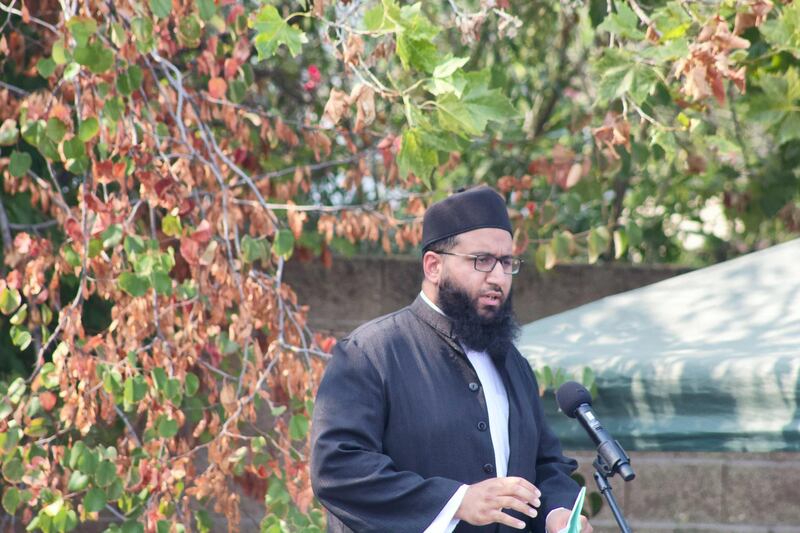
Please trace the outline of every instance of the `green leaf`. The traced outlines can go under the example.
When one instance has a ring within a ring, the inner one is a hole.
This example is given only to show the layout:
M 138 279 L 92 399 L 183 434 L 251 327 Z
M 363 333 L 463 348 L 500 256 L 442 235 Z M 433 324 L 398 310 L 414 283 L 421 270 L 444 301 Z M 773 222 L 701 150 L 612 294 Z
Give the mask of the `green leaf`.
M 64 40 L 63 38 L 59 38 L 52 46 L 52 58 L 57 65 L 63 65 L 67 63 L 68 59 L 68 55 Z
M 19 132 L 16 120 L 9 118 L 4 121 L 0 127 L 0 146 L 10 146 L 17 143 Z
M 610 237 L 608 229 L 603 226 L 591 229 L 588 239 L 588 245 L 589 263 L 595 263 L 599 258 L 599 256 L 605 253 L 610 243 Z
M 172 0 L 149 0 L 150 9 L 154 15 L 158 18 L 168 18 L 172 10 Z
M 24 323 L 27 316 L 27 304 L 23 304 L 11 318 L 9 322 L 13 325 L 18 326 Z
M 489 74 L 488 69 L 480 72 L 465 75 L 467 84 L 460 99 L 451 92 L 437 98 L 437 116 L 442 127 L 455 133 L 464 133 L 474 136 L 480 135 L 485 131 L 488 121 L 507 121 L 515 118 L 519 115 L 510 102 L 499 89 L 489 89 Z
M 469 61 L 469 57 L 454 57 L 446 60 L 436 66 L 433 72 L 433 76 L 439 78 L 443 78 L 450 77 L 455 72 L 462 67 Z
M 201 19 L 207 22 L 216 14 L 216 8 L 214 0 L 198 0 L 197 3 L 198 8 Z
M 642 230 L 635 222 L 631 220 L 626 225 L 626 232 L 628 236 L 628 246 L 632 248 L 638 246 L 643 240 L 643 234 Z
M 92 72 L 96 74 L 100 74 L 110 69 L 114 62 L 114 55 L 112 51 L 104 46 L 101 42 L 95 42 L 82 47 L 75 48 L 74 57 L 75 61 L 79 64 L 87 67 Z
M 289 434 L 291 439 L 296 440 L 304 440 L 307 434 L 309 425 L 309 421 L 307 417 L 303 415 L 293 415 L 290 420 L 289 425 Z
M 65 68 L 63 74 L 63 78 L 65 81 L 69 81 L 76 77 L 80 70 L 80 65 L 76 62 L 70 62 Z
M 147 277 L 138 275 L 130 272 L 123 272 L 118 279 L 118 284 L 121 289 L 133 297 L 139 297 L 145 295 L 150 286 L 150 283 Z
M 267 260 L 269 257 L 269 243 L 263 239 L 255 239 L 246 234 L 241 241 L 241 245 L 243 260 L 247 263 L 251 263 L 258 260 Z
M 638 29 L 638 18 L 632 9 L 624 2 L 616 2 L 615 5 L 617 9 L 617 13 L 610 13 L 603 22 L 598 26 L 598 30 L 604 31 L 618 35 L 622 37 L 638 41 L 645 38 L 645 33 Z
M 256 30 L 254 44 L 258 53 L 258 59 L 263 60 L 273 56 L 281 45 L 285 45 L 293 57 L 300 53 L 303 44 L 308 42 L 306 34 L 295 26 L 289 26 L 280 15 L 275 7 L 271 5 L 264 5 L 254 17 L 253 25 Z
M 574 247 L 574 236 L 568 231 L 562 231 L 556 234 L 555 234 L 551 242 L 551 248 L 557 260 L 561 260 L 569 258 L 572 254 L 572 251 Z
M 71 492 L 75 492 L 84 490 L 88 486 L 89 480 L 89 476 L 75 469 L 72 473 L 69 479 L 68 485 L 67 489 Z
M 181 45 L 188 48 L 196 48 L 200 43 L 200 39 L 202 32 L 202 28 L 199 21 L 195 15 L 191 14 L 181 18 L 178 30 L 178 40 Z
M 786 116 L 786 118 L 781 122 L 777 136 L 777 140 L 780 145 L 796 139 L 800 139 L 800 112 L 796 112 Z
M 10 289 L 5 287 L 0 294 L 0 312 L 6 315 L 12 314 L 21 304 L 21 297 L 20 292 L 16 289 Z
M 438 164 L 438 158 L 436 150 L 425 144 L 421 130 L 417 128 L 410 128 L 404 132 L 402 139 L 401 149 L 397 159 L 400 173 L 402 176 L 406 176 L 411 171 L 430 188 L 430 176 Z
M 195 374 L 188 372 L 184 378 L 185 394 L 190 397 L 195 395 L 198 390 L 200 385 L 199 378 Z
M 2 502 L 3 507 L 9 515 L 14 515 L 18 507 L 21 502 L 20 491 L 15 487 L 10 487 L 6 489 L 3 495 Z
M 88 490 L 83 500 L 83 505 L 86 512 L 98 512 L 105 508 L 106 504 L 106 495 L 104 489 L 97 487 L 93 487 Z
M 78 136 L 81 141 L 86 142 L 90 140 L 98 134 L 99 130 L 99 120 L 95 117 L 89 117 L 82 121 L 79 128 L 79 132 Z
M 293 233 L 287 229 L 279 229 L 275 235 L 272 249 L 277 255 L 287 259 L 291 256 L 294 247 L 295 239 Z
M 178 430 L 178 421 L 170 419 L 164 415 L 160 415 L 157 425 L 157 431 L 159 436 L 163 438 L 172 438 L 177 434 Z
M 55 71 L 56 65 L 55 61 L 51 58 L 41 58 L 37 63 L 37 70 L 40 76 L 44 78 L 49 78 L 53 73 Z
M 117 88 L 120 93 L 127 96 L 138 90 L 141 85 L 143 77 L 142 71 L 140 67 L 136 65 L 131 65 L 127 70 L 119 74 L 116 81 Z
M 154 43 L 153 36 L 153 23 L 150 18 L 138 17 L 131 20 L 131 29 L 136 40 L 137 49 L 142 53 L 146 53 L 152 48 Z
M 132 255 L 144 253 L 146 250 L 145 242 L 142 238 L 136 235 L 127 235 L 124 240 L 124 250 L 129 256 Z
M 81 266 L 81 258 L 71 245 L 66 245 L 63 250 L 64 250 L 64 257 L 67 262 L 71 267 L 76 268 Z
M 14 458 L 5 462 L 3 465 L 2 472 L 4 477 L 8 482 L 13 483 L 19 482 L 24 474 L 24 468 L 22 462 L 18 458 Z
M 120 97 L 114 97 L 107 100 L 103 108 L 105 115 L 112 119 L 114 121 L 119 121 L 122 116 L 123 112 L 125 111 L 125 107 Z
M 158 294 L 166 296 L 172 296 L 172 280 L 168 273 L 159 271 L 154 271 L 151 276 L 152 285 Z
M 146 395 L 148 390 L 147 384 L 141 376 L 136 376 L 125 380 L 123 397 L 126 411 L 143 399 Z
M 21 177 L 25 175 L 30 168 L 32 163 L 32 157 L 26 152 L 13 151 L 11 155 L 9 165 L 9 171 L 12 176 L 17 177 Z
M 404 32 L 398 35 L 396 45 L 396 52 L 401 61 L 404 69 L 409 70 L 410 66 L 427 73 L 432 73 L 436 69 L 439 58 L 439 54 L 434 44 L 430 40 L 424 39 L 415 39 L 406 32 Z
M 102 245 L 104 249 L 110 248 L 115 246 L 121 242 L 123 233 L 121 224 L 112 224 L 105 230 L 101 233 Z
M 624 255 L 627 250 L 628 241 L 627 238 L 627 232 L 623 229 L 619 229 L 614 231 L 613 236 L 614 247 L 615 253 L 615 259 L 620 259 Z
M 152 372 L 152 376 L 157 390 L 161 391 L 161 392 L 165 391 L 168 378 L 165 370 L 160 367 L 155 367 Z
M 21 350 L 25 350 L 30 344 L 32 340 L 31 334 L 25 329 L 15 326 L 11 328 L 11 335 L 12 343 L 16 346 Z
M 73 16 L 68 20 L 66 24 L 72 35 L 74 37 L 78 47 L 85 47 L 87 44 L 90 37 L 96 33 L 97 29 L 97 22 L 94 18 L 79 16 Z
M 112 482 L 118 478 L 115 464 L 108 460 L 103 460 L 98 466 L 95 473 L 95 478 L 96 484 L 100 487 L 105 488 L 111 485 Z
M 179 237 L 182 232 L 182 227 L 180 219 L 178 216 L 172 215 L 171 214 L 165 216 L 162 220 L 162 229 L 163 233 L 169 236 L 174 237 Z

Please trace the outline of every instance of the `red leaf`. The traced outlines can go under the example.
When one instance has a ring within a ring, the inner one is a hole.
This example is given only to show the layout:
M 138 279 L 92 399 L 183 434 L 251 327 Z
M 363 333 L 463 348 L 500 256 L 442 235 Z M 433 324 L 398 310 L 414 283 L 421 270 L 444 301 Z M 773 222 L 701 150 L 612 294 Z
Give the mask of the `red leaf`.
M 238 73 L 239 68 L 241 64 L 236 58 L 227 58 L 224 63 L 224 75 L 225 79 L 231 79 L 236 77 Z M 223 90 L 223 96 L 225 91 Z
M 210 95 L 214 98 L 219 99 L 224 99 L 227 88 L 227 84 L 223 78 L 218 77 L 214 77 L 209 80 L 208 85 L 208 90 Z
M 167 190 L 175 185 L 175 182 L 170 178 L 163 178 L 155 184 L 155 191 L 158 197 L 162 199 L 164 194 Z
M 179 215 L 184 216 L 191 212 L 194 207 L 194 201 L 190 198 L 184 198 L 181 202 L 179 209 Z
M 25 255 L 29 253 L 31 246 L 32 241 L 30 235 L 25 232 L 21 232 L 15 236 L 13 244 L 15 249 L 21 254 Z
M 192 234 L 190 238 L 199 244 L 204 244 L 210 240 L 212 236 L 211 227 L 210 223 L 205 219 L 200 222 L 197 228 Z
M 69 218 L 65 224 L 65 230 L 70 237 L 75 241 L 82 242 L 84 238 L 80 223 L 75 218 Z
M 197 265 L 199 262 L 199 256 L 200 244 L 192 238 L 186 237 L 182 237 L 180 243 L 180 250 L 181 254 L 188 264 Z
M 57 401 L 57 397 L 54 393 L 49 391 L 46 391 L 39 394 L 39 400 L 42 407 L 45 411 L 50 412 L 55 406 Z

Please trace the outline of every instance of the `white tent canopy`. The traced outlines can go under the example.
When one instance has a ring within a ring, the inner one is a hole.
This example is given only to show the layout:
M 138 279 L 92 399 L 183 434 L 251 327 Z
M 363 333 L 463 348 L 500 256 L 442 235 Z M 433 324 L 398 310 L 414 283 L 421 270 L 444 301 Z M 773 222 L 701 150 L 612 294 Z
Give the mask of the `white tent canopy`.
M 800 451 L 800 239 L 598 301 L 523 326 L 519 347 L 534 368 L 563 368 L 576 378 L 587 365 L 597 374 L 598 396 L 594 401 L 595 411 L 612 434 L 627 448 L 638 450 L 773 451 Z M 566 447 L 577 448 L 591 446 L 578 424 L 560 414 L 549 417 Z

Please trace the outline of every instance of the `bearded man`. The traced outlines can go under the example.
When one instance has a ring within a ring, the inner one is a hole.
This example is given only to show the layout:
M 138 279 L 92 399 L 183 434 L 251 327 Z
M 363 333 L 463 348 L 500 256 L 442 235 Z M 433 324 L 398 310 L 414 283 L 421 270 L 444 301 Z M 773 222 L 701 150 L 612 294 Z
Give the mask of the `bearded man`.
M 512 229 L 504 200 L 487 186 L 454 194 L 428 208 L 423 221 L 423 290 L 410 306 L 361 326 L 338 343 L 320 384 L 313 416 L 311 473 L 314 492 L 328 510 L 328 532 L 430 533 L 507 532 L 515 530 L 554 533 L 566 526 L 580 487 L 569 477 L 578 465 L 562 455 L 560 444 L 543 417 L 535 375 L 513 344 L 519 329 L 513 314 L 511 296 L 512 276 L 518 272 L 522 261 L 513 256 Z M 583 519 L 583 532 L 591 532 L 591 526 Z

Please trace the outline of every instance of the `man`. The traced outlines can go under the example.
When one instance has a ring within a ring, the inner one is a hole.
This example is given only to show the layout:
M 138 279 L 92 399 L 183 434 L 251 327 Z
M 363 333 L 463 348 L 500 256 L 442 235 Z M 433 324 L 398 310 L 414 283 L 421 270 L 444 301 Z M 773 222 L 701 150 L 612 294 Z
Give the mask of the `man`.
M 423 223 L 423 290 L 411 306 L 363 325 L 338 343 L 319 388 L 313 419 L 311 474 L 315 494 L 329 511 L 328 530 L 334 532 L 430 533 L 509 532 L 517 529 L 555 533 L 565 526 L 579 489 L 569 476 L 577 464 L 562 455 L 559 442 L 545 422 L 533 371 L 512 343 L 518 331 L 511 307 L 511 281 L 521 264 L 513 255 L 512 230 L 504 200 L 488 187 L 481 187 L 456 194 L 428 208 Z M 584 518 L 583 532 L 592 532 Z

